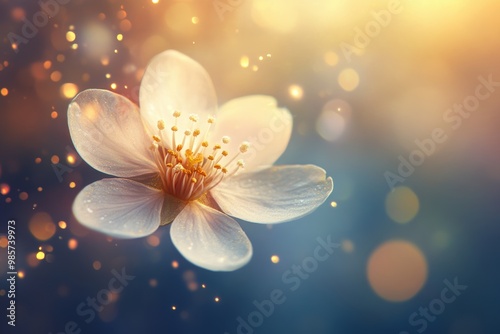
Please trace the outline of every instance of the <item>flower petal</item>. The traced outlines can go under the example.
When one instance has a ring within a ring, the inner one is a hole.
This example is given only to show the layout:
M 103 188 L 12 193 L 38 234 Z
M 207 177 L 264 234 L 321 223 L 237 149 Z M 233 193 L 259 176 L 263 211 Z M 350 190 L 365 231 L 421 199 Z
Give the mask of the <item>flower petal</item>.
M 221 212 L 195 201 L 188 204 L 172 223 L 171 230 L 171 234 L 172 242 L 183 256 L 188 260 L 198 266 L 214 271 L 230 271 L 235 270 L 245 265 L 250 259 L 252 255 L 252 247 L 250 242 L 246 235 L 237 222 L 228 216 Z
M 210 135 L 212 142 L 219 142 L 223 136 L 230 136 L 231 142 L 223 147 L 232 155 L 238 153 L 241 142 L 248 141 L 251 145 L 247 152 L 241 156 L 245 163 L 245 172 L 252 171 L 259 167 L 272 165 L 281 155 L 285 150 L 288 144 L 291 134 L 293 121 L 290 112 L 285 108 L 278 108 L 276 100 L 271 96 L 256 95 L 237 98 L 230 101 L 221 106 L 214 131 Z
M 123 177 L 130 177 L 157 172 L 156 166 L 153 161 L 152 153 L 149 149 L 153 140 L 147 137 L 137 106 L 124 97 L 106 90 L 90 89 L 79 93 L 68 107 L 68 124 L 71 137 L 76 149 L 82 158 L 95 169 L 108 174 Z
M 212 195 L 222 210 L 229 215 L 251 222 L 262 223 L 276 223 L 294 220 L 310 213 L 323 203 L 330 194 L 333 188 L 333 182 L 330 177 L 326 178 L 325 170 L 313 165 L 295 165 L 293 166 L 276 166 L 252 173 L 244 173 L 228 179 L 211 190 Z
M 89 228 L 119 238 L 136 238 L 145 236 L 154 232 L 160 224 L 161 214 L 163 202 L 163 194 L 160 190 L 146 186 L 140 183 L 131 180 L 115 178 L 116 179 L 104 179 L 93 183 L 84 188 L 77 196 L 73 204 L 73 212 L 78 221 Z
M 192 128 L 188 118 L 189 114 L 197 114 L 201 117 L 206 117 L 215 114 L 217 107 L 216 94 L 211 80 L 208 74 L 200 64 L 183 54 L 173 50 L 168 50 L 153 57 L 146 70 L 140 86 L 140 106 L 142 115 L 152 132 L 156 133 L 158 121 L 163 120 L 169 128 L 173 125 L 174 119 L 172 115 L 175 110 L 181 112 L 182 116 L 178 118 L 177 125 L 181 133 Z M 166 137 L 167 145 L 172 148 L 171 138 Z

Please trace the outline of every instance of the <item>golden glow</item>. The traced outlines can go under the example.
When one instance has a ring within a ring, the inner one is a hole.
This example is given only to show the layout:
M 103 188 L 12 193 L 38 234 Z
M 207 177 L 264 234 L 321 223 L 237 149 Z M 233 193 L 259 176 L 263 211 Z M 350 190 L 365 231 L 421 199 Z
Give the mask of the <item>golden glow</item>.
M 52 119 L 56 119 L 58 116 L 58 115 L 57 111 L 52 111 L 51 113 L 51 117 Z
M 72 238 L 68 240 L 68 248 L 71 250 L 75 250 L 78 246 L 78 241 L 76 239 Z
M 386 197 L 385 205 L 388 216 L 394 221 L 400 223 L 406 223 L 410 221 L 415 217 L 419 210 L 419 200 L 416 194 L 409 188 L 403 186 L 394 188 Z
M 29 222 L 28 226 L 31 233 L 35 238 L 41 241 L 45 241 L 49 239 L 54 235 L 56 231 L 56 227 L 52 220 L 52 217 L 48 213 L 40 212 L 33 215 Z
M 171 264 L 172 268 L 176 269 L 180 266 L 179 265 L 178 261 L 174 260 L 173 260 Z
M 117 84 L 115 83 L 113 83 L 110 85 L 111 89 L 115 90 L 117 88 Z
M 7 236 L 3 235 L 1 236 L 0 237 L 0 247 L 2 248 L 6 248 L 8 244 L 8 241 Z
M 297 85 L 294 84 L 294 85 L 289 86 L 288 90 L 289 94 L 293 99 L 298 100 L 302 99 L 302 98 L 304 94 L 303 89 L 301 86 Z
M 59 71 L 54 71 L 50 74 L 50 78 L 53 82 L 57 82 L 61 80 L 62 76 L 61 72 Z
M 9 92 L 7 88 L 3 88 L 0 90 L 0 94 L 3 96 L 7 96 Z
M 254 22 L 260 27 L 281 33 L 289 33 L 294 30 L 298 22 L 299 16 L 300 15 L 298 6 L 294 5 L 288 0 L 275 0 L 271 1 L 265 0 L 252 0 L 251 15 Z
M 71 154 L 68 154 L 66 159 L 69 164 L 74 164 L 76 161 L 75 157 Z
M 194 24 L 198 24 L 199 22 L 199 18 L 195 16 L 194 15 L 191 19 L 191 22 Z
M 66 40 L 69 42 L 73 42 L 76 38 L 76 34 L 72 31 L 68 31 L 66 34 Z
M 342 89 L 346 91 L 352 91 L 358 87 L 359 83 L 359 76 L 357 72 L 353 69 L 351 68 L 346 68 L 340 72 L 338 78 L 338 82 Z
M 36 253 L 36 258 L 39 260 L 43 260 L 45 257 L 45 253 L 41 251 L 40 251 Z
M 339 61 L 339 57 L 336 52 L 331 51 L 329 51 L 324 54 L 324 62 L 328 65 L 333 67 L 333 66 L 337 65 Z
M 25 274 L 24 271 L 20 270 L 22 271 L 18 271 L 18 277 L 21 279 L 25 278 Z
M 63 98 L 70 99 L 74 97 L 78 93 L 78 89 L 79 89 L 77 85 L 73 83 L 66 83 L 62 85 L 60 89 L 60 93 Z
M 118 41 L 122 41 L 123 39 L 123 35 L 121 34 L 117 34 L 116 38 Z
M 214 298 L 215 302 L 219 302 L 220 300 L 220 298 L 218 297 L 216 297 Z
M 249 57 L 244 55 L 240 59 L 240 66 L 243 68 L 248 68 L 249 64 Z
M 330 203 L 330 205 L 331 207 L 336 208 L 337 206 L 337 202 L 333 201 Z
M 64 221 L 60 221 L 59 220 L 58 225 L 61 229 L 66 229 L 67 225 L 68 224 Z
M 109 61 L 110 61 L 108 56 L 102 56 L 100 60 L 101 61 L 101 65 L 105 66 L 109 65 Z
M 72 181 L 72 182 L 69 183 L 69 187 L 73 189 L 74 188 L 76 187 L 76 183 Z
M 427 279 L 427 261 L 419 248 L 409 242 L 401 240 L 394 240 L 386 242 L 373 251 L 368 261 L 367 268 L 368 281 L 374 292 L 382 298 L 389 301 L 396 302 L 406 301 L 416 295 L 420 290 Z
M 272 255 L 271 258 L 271 262 L 275 264 L 279 263 L 280 259 L 278 255 Z
M 10 186 L 8 184 L 4 183 L 3 183 L 1 184 L 0 185 L 0 193 L 3 195 L 7 195 L 10 191 Z

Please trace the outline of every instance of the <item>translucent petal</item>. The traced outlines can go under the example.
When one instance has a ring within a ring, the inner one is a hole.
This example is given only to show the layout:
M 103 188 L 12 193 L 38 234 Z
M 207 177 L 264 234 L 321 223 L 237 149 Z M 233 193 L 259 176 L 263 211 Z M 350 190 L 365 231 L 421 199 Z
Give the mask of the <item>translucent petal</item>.
M 228 179 L 211 190 L 212 195 L 222 210 L 229 215 L 248 221 L 258 223 L 279 223 L 297 219 L 313 211 L 326 200 L 333 188 L 333 182 L 330 177 L 326 178 L 325 170 L 313 165 L 294 165 L 292 166 L 276 166 L 252 173 L 244 173 Z
M 146 236 L 154 232 L 160 224 L 161 214 L 163 202 L 163 194 L 160 190 L 146 186 L 140 183 L 131 180 L 115 178 L 113 179 L 104 179 L 93 183 L 84 188 L 77 196 L 73 204 L 73 212 L 77 220 L 88 228 L 101 232 L 114 237 L 123 238 L 136 238 Z
M 231 100 L 222 106 L 217 116 L 217 122 L 214 130 L 210 136 L 212 142 L 219 142 L 223 136 L 229 136 L 232 141 L 228 144 L 222 146 L 228 151 L 230 156 L 239 152 L 239 147 L 242 142 L 248 141 L 251 145 L 247 152 L 241 156 L 245 164 L 245 172 L 252 171 L 259 167 L 272 165 L 281 155 L 285 150 L 288 144 L 291 134 L 293 121 L 291 115 L 287 109 L 277 107 L 277 102 L 273 97 L 260 95 L 247 96 Z
M 172 115 L 175 110 L 181 112 L 177 125 L 181 133 L 191 129 L 192 124 L 189 120 L 189 114 L 197 114 L 200 118 L 200 122 L 206 123 L 207 117 L 215 114 L 217 107 L 216 95 L 209 75 L 201 65 L 185 55 L 173 50 L 168 50 L 154 57 L 149 64 L 142 80 L 140 90 L 140 103 L 141 113 L 151 131 L 158 131 L 157 125 L 159 120 L 163 120 L 169 130 L 175 121 Z M 172 147 L 170 136 L 165 136 L 167 147 Z
M 124 97 L 106 90 L 91 89 L 84 91 L 77 95 L 68 107 L 68 121 L 70 134 L 75 148 L 83 159 L 94 168 L 108 174 L 123 177 L 130 177 L 157 172 L 149 147 L 152 143 L 152 139 L 147 137 L 137 106 Z
M 198 266 L 214 271 L 230 271 L 235 270 L 245 265 L 250 259 L 252 255 L 252 246 L 246 235 L 237 222 L 223 213 L 195 201 L 188 204 L 172 223 L 171 230 L 171 234 L 172 242 L 183 256 L 188 260 Z

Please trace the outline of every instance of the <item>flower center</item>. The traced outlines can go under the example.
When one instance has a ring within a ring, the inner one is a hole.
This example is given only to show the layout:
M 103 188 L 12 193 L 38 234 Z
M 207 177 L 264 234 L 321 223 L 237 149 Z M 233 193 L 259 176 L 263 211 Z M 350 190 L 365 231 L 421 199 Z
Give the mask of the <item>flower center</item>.
M 182 116 L 181 112 L 175 111 L 172 116 L 174 125 L 167 129 L 163 120 L 157 121 L 158 135 L 152 135 L 153 143 L 151 148 L 154 152 L 155 162 L 159 169 L 164 192 L 183 200 L 192 200 L 197 199 L 219 183 L 225 178 L 235 174 L 239 169 L 244 167 L 243 159 L 238 159 L 239 155 L 248 151 L 249 142 L 242 142 L 236 155 L 223 148 L 230 142 L 229 136 L 224 136 L 220 139 L 220 143 L 210 144 L 207 140 L 209 131 L 215 122 L 215 117 L 208 117 L 204 130 L 197 127 L 199 116 L 194 114 L 189 115 L 189 122 L 182 122 L 189 125 L 182 133 L 178 127 L 178 121 Z

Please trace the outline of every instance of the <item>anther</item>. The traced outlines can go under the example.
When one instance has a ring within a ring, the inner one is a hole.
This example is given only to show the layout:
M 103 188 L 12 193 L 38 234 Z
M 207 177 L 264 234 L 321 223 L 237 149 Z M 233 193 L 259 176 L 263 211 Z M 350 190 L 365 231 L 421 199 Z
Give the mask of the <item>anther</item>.
M 250 145 L 248 142 L 244 142 L 240 145 L 239 149 L 241 153 L 243 153 L 247 152 Z
M 208 119 L 208 123 L 211 124 L 215 123 L 215 117 L 209 116 Z
M 198 115 L 194 114 L 191 114 L 189 117 L 190 120 L 194 122 L 197 122 L 199 118 Z
M 191 135 L 191 132 L 188 130 L 187 130 L 183 133 L 187 136 Z
M 225 156 L 227 156 L 229 153 L 228 152 L 224 150 L 223 152 L 222 150 L 222 155 Z
M 244 168 L 244 161 L 241 159 L 237 161 L 237 166 L 243 168 Z
M 203 141 L 201 145 L 206 148 L 207 146 L 208 148 L 209 144 L 207 141 Z
M 230 141 L 230 137 L 226 136 L 224 136 L 222 137 L 222 141 L 224 144 L 228 144 Z
M 152 137 L 155 142 L 160 142 L 161 141 L 160 138 L 154 135 Z
M 178 131 L 178 127 L 176 126 L 172 126 L 171 129 L 171 131 L 175 132 Z
M 165 128 L 165 124 L 163 120 L 159 120 L 157 123 L 157 126 L 159 130 L 164 130 Z
M 193 132 L 193 136 L 195 137 L 199 135 L 201 132 L 199 129 L 195 129 Z
M 181 113 L 182 112 L 176 111 L 174 111 L 173 116 L 173 117 L 177 118 L 180 117 Z
M 198 182 L 197 181 L 197 179 L 193 177 L 192 179 L 191 177 L 191 182 L 194 183 Z

